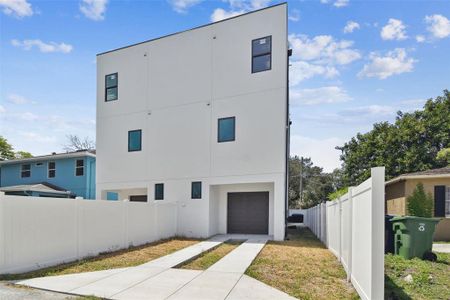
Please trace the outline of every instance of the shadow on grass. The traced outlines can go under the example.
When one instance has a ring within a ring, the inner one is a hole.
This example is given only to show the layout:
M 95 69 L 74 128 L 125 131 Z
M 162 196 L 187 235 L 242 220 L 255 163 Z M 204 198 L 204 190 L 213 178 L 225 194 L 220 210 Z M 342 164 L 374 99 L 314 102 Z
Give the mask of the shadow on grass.
M 411 297 L 404 292 L 402 288 L 397 285 L 389 276 L 385 275 L 385 300 L 408 300 L 412 299 Z

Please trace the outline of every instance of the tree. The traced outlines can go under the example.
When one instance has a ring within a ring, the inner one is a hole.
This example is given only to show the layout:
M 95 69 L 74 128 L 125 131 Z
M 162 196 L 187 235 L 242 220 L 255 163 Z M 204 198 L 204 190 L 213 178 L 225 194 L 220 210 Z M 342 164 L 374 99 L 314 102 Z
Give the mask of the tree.
M 388 122 L 375 123 L 371 131 L 363 134 L 359 133 L 349 141 L 342 146 L 335 147 L 342 152 L 340 158 L 343 163 L 342 178 L 344 185 L 348 186 L 357 185 L 370 177 L 370 167 L 385 166 L 387 179 L 406 173 L 414 172 L 443 167 L 446 163 L 436 158 L 439 151 L 450 146 L 450 94 L 449 90 L 444 90 L 444 95 L 428 100 L 422 110 L 406 113 L 399 111 L 393 125 Z
M 34 156 L 30 153 L 25 151 L 17 151 L 15 154 L 15 158 L 18 159 L 31 158 Z
M 11 159 L 15 159 L 28 158 L 33 157 L 31 153 L 24 151 L 20 151 L 14 152 L 14 149 L 12 145 L 8 143 L 7 139 L 3 138 L 5 137 L 0 136 L 0 161 L 5 160 Z
M 407 197 L 407 205 L 408 215 L 412 216 L 423 217 L 431 218 L 433 215 L 432 211 L 433 207 L 433 200 L 431 194 L 425 194 L 424 187 L 422 183 L 418 183 L 411 196 Z
M 95 142 L 88 137 L 82 138 L 81 138 L 76 135 L 71 134 L 66 136 L 68 141 L 64 146 L 64 150 L 70 152 L 72 152 L 82 150 L 94 150 L 95 148 Z
M 449 166 L 450 166 L 450 148 L 445 148 L 441 150 L 440 150 L 437 155 L 436 158 L 438 161 Z

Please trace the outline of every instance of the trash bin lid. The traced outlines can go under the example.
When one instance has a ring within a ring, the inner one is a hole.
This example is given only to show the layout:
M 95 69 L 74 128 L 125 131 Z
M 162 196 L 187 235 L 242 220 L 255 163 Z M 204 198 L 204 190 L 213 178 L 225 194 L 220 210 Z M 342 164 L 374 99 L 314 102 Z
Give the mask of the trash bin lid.
M 400 217 L 395 217 L 389 220 L 392 222 L 407 220 L 425 221 L 432 222 L 436 222 L 436 223 L 440 221 L 441 219 L 437 218 L 415 217 L 417 216 L 415 216 L 398 216 Z

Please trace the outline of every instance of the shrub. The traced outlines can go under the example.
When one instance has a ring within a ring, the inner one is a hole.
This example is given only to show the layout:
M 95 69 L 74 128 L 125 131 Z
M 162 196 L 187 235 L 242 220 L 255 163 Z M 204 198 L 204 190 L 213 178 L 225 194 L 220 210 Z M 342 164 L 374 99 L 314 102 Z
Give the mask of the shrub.
M 412 194 L 407 199 L 407 211 L 410 216 L 425 217 L 432 217 L 433 201 L 431 194 L 425 194 L 424 187 L 422 183 L 418 183 Z

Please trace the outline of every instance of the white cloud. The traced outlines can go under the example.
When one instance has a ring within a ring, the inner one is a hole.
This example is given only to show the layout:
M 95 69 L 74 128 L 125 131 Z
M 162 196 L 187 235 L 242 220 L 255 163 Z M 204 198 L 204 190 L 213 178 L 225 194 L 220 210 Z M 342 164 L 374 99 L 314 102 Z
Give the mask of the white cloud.
M 7 98 L 8 101 L 12 103 L 20 105 L 24 104 L 33 103 L 31 104 L 36 104 L 36 102 L 34 101 L 32 101 L 20 95 L 14 94 L 9 94 Z
M 391 115 L 395 114 L 396 110 L 392 107 L 390 106 L 374 105 L 370 105 L 368 106 L 364 106 L 356 107 L 344 110 L 339 112 L 338 114 L 343 116 L 350 117 L 354 116 L 358 117 L 371 116 L 384 116 Z
M 349 0 L 338 0 L 336 1 L 335 1 L 333 5 L 338 8 L 339 8 L 343 7 L 348 6 L 349 2 Z
M 24 121 L 35 121 L 40 119 L 41 118 L 37 115 L 33 113 L 29 112 L 23 112 L 25 113 L 20 113 L 16 114 L 17 117 Z
M 360 29 L 360 27 L 359 23 L 352 21 L 348 21 L 346 24 L 346 25 L 343 30 L 344 33 L 352 33 L 354 30 L 359 29 Z
M 416 60 L 412 58 L 408 57 L 406 50 L 402 48 L 398 48 L 388 52 L 385 56 L 381 56 L 375 53 L 374 52 L 370 54 L 370 63 L 364 65 L 363 69 L 358 73 L 358 77 L 376 77 L 380 79 L 384 79 L 394 75 L 412 71 Z
M 450 20 L 448 19 L 444 16 L 437 14 L 434 15 L 428 16 L 425 17 L 425 22 L 430 25 L 428 25 L 427 30 L 436 38 L 440 38 L 438 39 L 445 38 L 449 36 L 450 36 Z
M 11 15 L 20 18 L 30 16 L 34 15 L 33 14 L 33 10 L 31 4 L 29 3 L 25 0 L 0 0 L 0 7 L 4 7 L 2 11 L 7 15 Z
M 221 8 L 216 8 L 218 9 L 215 9 L 211 16 L 211 21 L 214 22 L 220 21 L 226 19 L 242 14 L 246 12 L 247 11 L 242 10 L 236 11 L 227 11 Z
M 82 0 L 79 6 L 80 11 L 88 18 L 95 21 L 99 21 L 104 20 L 104 15 L 106 10 L 106 6 L 108 2 L 108 0 Z
M 416 35 L 416 40 L 418 43 L 422 43 L 426 41 L 426 40 L 425 36 L 421 35 Z
M 6 111 L 6 110 L 1 104 L 0 106 L 0 114 L 7 112 Z
M 188 9 L 202 2 L 204 0 L 169 0 L 169 3 L 176 12 L 181 13 L 186 13 Z
M 294 9 L 289 13 L 288 18 L 290 21 L 296 22 L 300 20 L 300 11 L 296 9 Z
M 293 51 L 293 57 L 302 60 L 315 60 L 319 63 L 333 64 L 343 65 L 348 64 L 356 60 L 362 58 L 358 50 L 351 48 L 353 45 L 353 41 L 343 40 L 335 40 L 331 35 L 321 35 L 310 38 L 306 35 L 302 35 L 290 34 L 288 38 Z
M 407 38 L 406 31 L 406 27 L 402 22 L 401 20 L 390 18 L 387 25 L 385 25 L 382 29 L 380 33 L 382 39 L 385 40 L 404 40 Z
M 212 14 L 210 18 L 212 22 L 216 22 L 225 19 L 233 17 L 250 11 L 260 9 L 265 7 L 269 5 L 272 0 L 230 0 L 226 1 L 229 5 L 231 9 L 227 10 L 220 8 L 215 9 Z
M 73 46 L 65 43 L 59 43 L 52 42 L 46 43 L 38 39 L 30 40 L 26 40 L 20 41 L 15 39 L 10 42 L 13 46 L 21 48 L 25 50 L 30 50 L 34 47 L 37 47 L 41 52 L 46 53 L 58 52 L 63 53 L 69 53 L 73 50 Z
M 337 103 L 344 102 L 348 101 L 352 99 L 345 90 L 340 87 L 336 86 L 325 86 L 325 87 L 310 89 L 295 89 L 290 91 L 290 96 L 292 104 L 297 104 L 314 105 L 328 103 Z
M 290 71 L 289 81 L 290 85 L 294 86 L 302 81 L 319 75 L 327 78 L 331 78 L 335 77 L 339 75 L 339 71 L 335 67 L 329 66 L 316 65 L 305 61 L 295 61 L 291 62 Z
M 22 132 L 18 133 L 24 138 L 29 141 L 32 141 L 40 143 L 52 143 L 56 142 L 56 138 L 53 136 L 47 136 L 34 132 L 28 131 L 26 132 Z
M 325 172 L 332 172 L 336 168 L 340 167 L 340 162 L 339 158 L 340 154 L 340 151 L 335 149 L 336 146 L 340 146 L 344 144 L 345 140 L 335 137 L 320 139 L 314 138 L 298 135 L 291 135 L 291 155 L 295 155 L 307 157 L 311 157 L 314 164 L 323 168 Z

